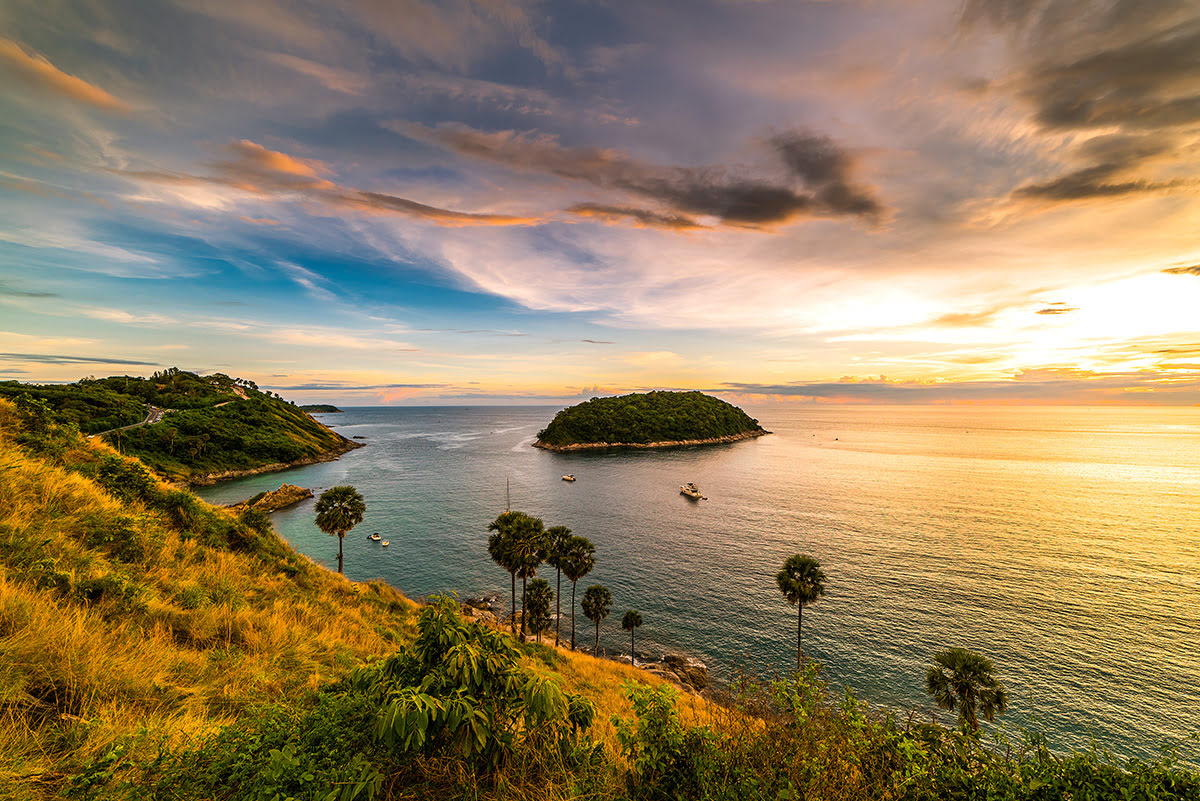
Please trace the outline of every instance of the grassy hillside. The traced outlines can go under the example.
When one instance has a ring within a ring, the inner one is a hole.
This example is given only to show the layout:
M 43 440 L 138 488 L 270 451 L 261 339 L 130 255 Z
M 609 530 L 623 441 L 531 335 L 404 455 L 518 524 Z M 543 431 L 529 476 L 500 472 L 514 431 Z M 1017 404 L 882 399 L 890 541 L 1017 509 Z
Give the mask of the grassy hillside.
M 742 682 L 725 708 L 687 698 L 634 668 L 532 643 L 517 645 L 504 633 L 460 618 L 453 600 L 418 607 L 382 583 L 352 583 L 311 563 L 278 539 L 265 516 L 252 510 L 236 516 L 158 481 L 142 464 L 68 428 L 50 427 L 31 437 L 38 420 L 0 399 L 0 798 L 15 799 L 356 799 L 790 799 L 1198 799 L 1200 776 L 1172 760 L 1120 763 L 1099 753 L 1054 754 L 1038 737 L 993 746 L 977 735 L 875 714 L 852 696 L 830 698 L 815 668 L 802 677 L 765 683 Z
M 7 397 L 39 421 L 38 430 L 48 425 L 71 424 L 87 435 L 143 422 L 150 407 L 168 410 L 156 423 L 106 434 L 104 438 L 124 453 L 136 456 L 165 478 L 191 480 L 210 474 L 250 470 L 269 465 L 317 458 L 357 446 L 323 426 L 293 404 L 269 393 L 259 391 L 253 383 L 219 374 L 202 376 L 172 368 L 145 379 L 125 376 L 84 380 L 66 385 L 27 385 L 14 382 L 0 382 L 0 397 Z
M 641 444 L 711 439 L 764 432 L 761 426 L 737 407 L 719 399 L 699 392 L 653 392 L 605 398 L 596 398 L 561 411 L 538 436 L 538 444 L 549 448 L 600 443 L 625 444 Z

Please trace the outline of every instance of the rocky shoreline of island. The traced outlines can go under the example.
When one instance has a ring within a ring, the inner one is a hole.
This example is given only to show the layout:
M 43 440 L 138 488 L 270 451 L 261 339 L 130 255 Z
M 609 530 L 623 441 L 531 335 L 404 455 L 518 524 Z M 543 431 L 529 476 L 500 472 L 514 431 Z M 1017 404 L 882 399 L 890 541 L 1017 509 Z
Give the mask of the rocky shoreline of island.
M 182 482 L 188 486 L 211 486 L 223 481 L 286 470 L 335 460 L 350 451 L 367 446 L 363 443 L 343 438 L 342 444 L 316 455 L 286 462 L 273 463 L 243 470 L 233 470 L 188 477 Z
M 725 444 L 763 436 L 773 432 L 760 429 L 711 438 L 680 440 L 668 440 L 646 443 L 607 442 L 574 443 L 562 445 L 547 444 L 537 440 L 533 443 L 533 447 L 555 452 L 569 452 L 585 450 L 634 448 L 639 449 L 651 449 L 720 444 Z

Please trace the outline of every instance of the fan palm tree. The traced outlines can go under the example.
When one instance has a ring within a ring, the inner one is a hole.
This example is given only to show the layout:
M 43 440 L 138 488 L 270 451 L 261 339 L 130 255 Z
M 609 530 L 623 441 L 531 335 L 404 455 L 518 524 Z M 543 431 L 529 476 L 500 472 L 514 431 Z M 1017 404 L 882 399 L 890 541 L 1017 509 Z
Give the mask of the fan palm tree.
M 821 569 L 819 562 L 807 555 L 794 555 L 786 561 L 776 577 L 778 587 L 788 603 L 798 606 L 797 646 L 797 671 L 802 670 L 802 614 L 804 606 L 813 603 L 825 593 L 825 574 Z
M 521 639 L 524 640 L 526 630 L 525 617 L 526 592 L 528 579 L 536 576 L 537 569 L 544 560 L 546 552 L 546 536 L 542 520 L 525 515 L 521 518 L 513 525 L 511 549 L 517 568 L 516 575 L 522 579 L 522 593 L 521 597 L 522 611 Z
M 571 633 L 571 649 L 575 649 L 576 642 L 575 631 L 575 598 L 577 581 L 589 574 L 594 566 L 594 546 L 586 537 L 572 536 L 566 542 L 563 549 L 564 555 L 561 561 L 563 572 L 572 584 L 572 591 L 571 608 L 572 612 Z
M 516 634 L 516 599 L 515 586 L 516 574 L 520 567 L 514 548 L 515 532 L 521 524 L 521 519 L 529 516 L 519 511 L 506 511 L 498 516 L 493 522 L 488 525 L 488 530 L 495 532 L 488 539 L 488 553 L 494 562 L 510 573 L 512 593 L 510 611 L 510 621 L 512 632 Z
M 634 648 L 634 630 L 638 627 L 642 625 L 643 621 L 640 613 L 635 610 L 627 610 L 624 615 L 621 623 L 622 629 L 630 632 L 631 640 L 631 665 L 636 667 L 636 654 Z
M 546 562 L 556 568 L 555 615 L 555 637 L 556 645 L 560 637 L 560 609 L 562 565 L 565 554 L 565 546 L 571 535 L 571 530 L 564 526 L 553 526 L 546 530 L 547 539 Z
M 343 573 L 343 540 L 347 532 L 362 521 L 366 508 L 364 498 L 352 485 L 338 485 L 324 492 L 315 504 L 316 517 L 315 522 L 319 529 L 338 538 L 339 551 L 338 556 L 338 572 Z
M 528 585 L 526 596 L 526 606 L 523 610 L 523 618 L 528 621 L 529 631 L 536 636 L 538 643 L 543 632 L 549 629 L 550 619 L 550 602 L 554 593 L 549 584 L 544 579 L 534 578 Z
M 592 585 L 586 589 L 581 603 L 585 616 L 595 623 L 596 631 L 595 636 L 594 655 L 598 656 L 598 640 L 599 626 L 602 620 L 606 618 L 610 612 L 612 600 L 610 591 L 602 585 Z
M 979 716 L 991 723 L 997 714 L 1003 714 L 1007 708 L 1007 692 L 993 674 L 993 664 L 986 657 L 962 648 L 951 648 L 936 653 L 926 675 L 926 689 L 940 708 L 948 710 L 958 709 L 960 723 L 966 723 L 974 732 L 979 730 Z

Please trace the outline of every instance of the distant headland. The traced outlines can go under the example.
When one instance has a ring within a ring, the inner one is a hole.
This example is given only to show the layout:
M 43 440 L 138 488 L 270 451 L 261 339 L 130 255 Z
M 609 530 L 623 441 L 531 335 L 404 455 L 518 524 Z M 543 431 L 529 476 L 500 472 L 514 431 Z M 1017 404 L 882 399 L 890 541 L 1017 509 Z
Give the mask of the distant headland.
M 342 413 L 344 411 L 334 405 L 324 404 L 310 404 L 299 406 L 300 410 L 311 414 Z
M 533 446 L 557 452 L 607 448 L 657 448 L 728 443 L 770 434 L 739 408 L 715 397 L 696 391 L 685 392 L 654 391 L 607 398 L 596 398 L 560 411 L 537 438 Z

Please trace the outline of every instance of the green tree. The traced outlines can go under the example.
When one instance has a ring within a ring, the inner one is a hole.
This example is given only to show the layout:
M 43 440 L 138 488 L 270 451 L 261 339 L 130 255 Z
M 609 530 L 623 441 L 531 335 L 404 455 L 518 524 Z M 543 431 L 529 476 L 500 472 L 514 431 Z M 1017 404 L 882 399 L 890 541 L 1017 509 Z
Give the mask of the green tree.
M 347 532 L 362 521 L 366 508 L 363 496 L 351 485 L 338 485 L 324 492 L 317 501 L 315 506 L 316 516 L 316 524 L 320 530 L 338 537 L 339 550 L 338 559 L 338 572 L 343 573 L 343 555 L 342 542 Z
M 516 574 L 520 566 L 517 560 L 514 545 L 515 531 L 519 524 L 519 519 L 527 516 L 521 512 L 507 510 L 488 525 L 488 530 L 494 532 L 488 539 L 488 554 L 494 562 L 510 573 L 511 588 L 510 625 L 513 634 L 516 634 L 516 599 L 515 586 Z
M 631 665 L 636 666 L 636 653 L 634 647 L 634 630 L 642 625 L 643 621 L 639 612 L 635 610 L 627 610 L 624 615 L 621 623 L 622 629 L 630 632 L 631 640 Z
M 598 656 L 598 638 L 600 622 L 607 617 L 611 609 L 612 600 L 610 591 L 602 585 L 592 585 L 586 589 L 581 603 L 584 614 L 587 618 L 595 623 L 595 634 L 594 655 Z
M 572 611 L 571 634 L 571 649 L 575 649 L 576 642 L 575 629 L 575 598 L 577 581 L 589 574 L 594 566 L 594 545 L 586 538 L 572 535 L 564 545 L 564 555 L 561 561 L 563 572 L 572 584 L 572 594 L 571 607 Z
M 802 646 L 801 641 L 803 607 L 814 602 L 824 595 L 826 575 L 821 568 L 819 562 L 807 555 L 795 555 L 788 559 L 776 576 L 778 588 L 789 603 L 798 606 L 797 645 L 797 671 L 802 670 Z
M 962 648 L 951 648 L 936 653 L 926 675 L 926 692 L 932 696 L 939 707 L 948 710 L 958 709 L 960 723 L 966 723 L 974 732 L 979 730 L 978 716 L 989 722 L 1007 710 L 1007 692 L 994 676 L 992 662 L 984 656 Z
M 541 634 L 550 628 L 550 606 L 554 593 L 548 582 L 540 578 L 536 578 L 530 582 L 526 591 L 525 606 L 523 610 L 523 618 L 527 619 L 529 631 L 540 641 Z
M 571 537 L 571 529 L 564 526 L 553 526 L 546 530 L 547 539 L 546 562 L 556 569 L 555 612 L 555 637 L 556 645 L 560 638 L 560 619 L 561 580 L 563 569 L 563 562 L 566 556 L 566 546 Z
M 517 574 L 522 580 L 522 614 L 521 637 L 524 641 L 526 631 L 525 616 L 527 581 L 535 576 L 538 568 L 545 558 L 546 550 L 546 534 L 541 519 L 525 516 L 514 528 L 512 546 L 513 557 L 517 565 Z

